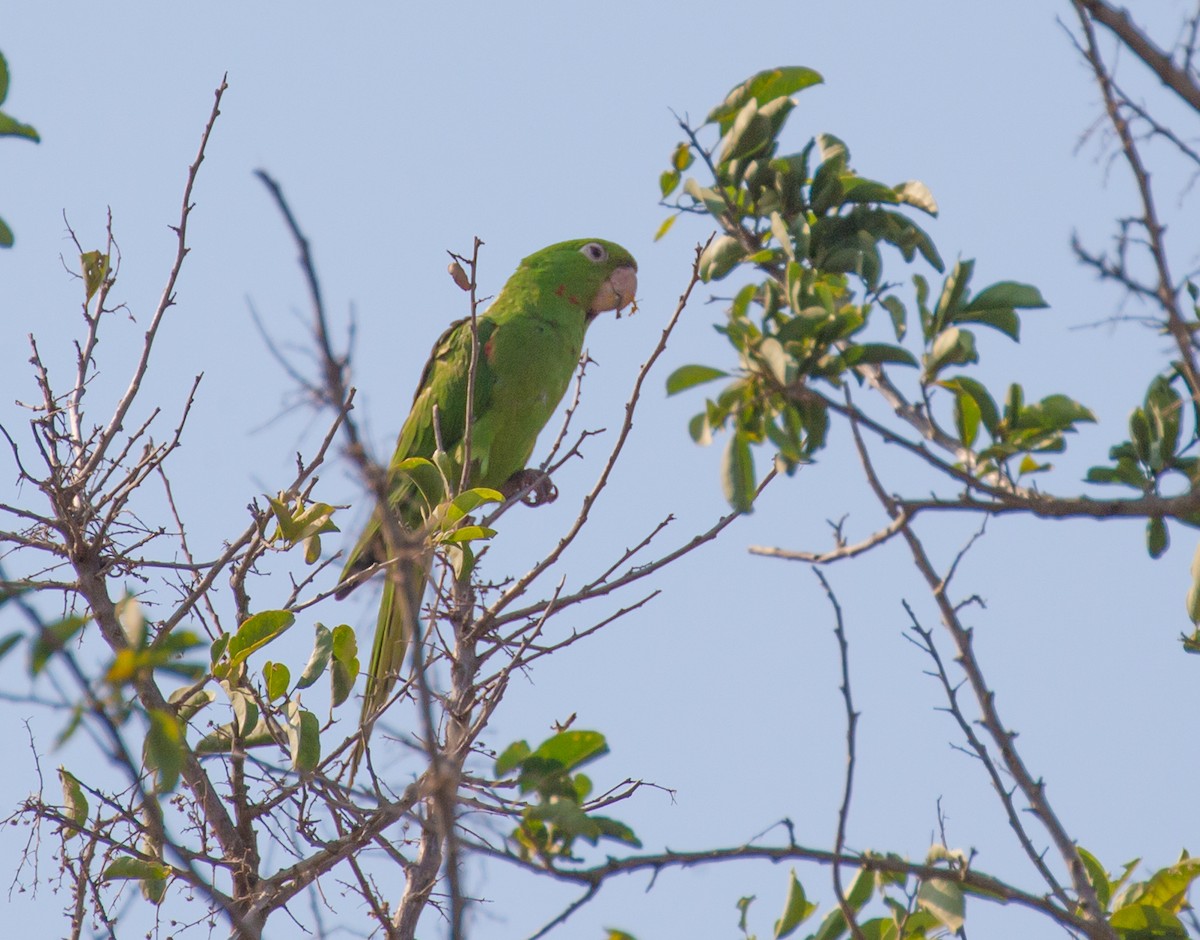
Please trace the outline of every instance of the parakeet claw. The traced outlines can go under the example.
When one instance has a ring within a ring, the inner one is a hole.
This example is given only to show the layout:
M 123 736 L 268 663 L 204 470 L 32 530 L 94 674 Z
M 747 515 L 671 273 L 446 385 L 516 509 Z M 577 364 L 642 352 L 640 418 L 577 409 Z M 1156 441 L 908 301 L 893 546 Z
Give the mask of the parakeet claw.
M 499 489 L 506 498 L 512 498 L 524 490 L 529 489 L 520 499 L 523 504 L 533 507 L 541 506 L 554 502 L 558 496 L 558 492 L 548 475 L 537 469 L 528 468 L 515 472 Z

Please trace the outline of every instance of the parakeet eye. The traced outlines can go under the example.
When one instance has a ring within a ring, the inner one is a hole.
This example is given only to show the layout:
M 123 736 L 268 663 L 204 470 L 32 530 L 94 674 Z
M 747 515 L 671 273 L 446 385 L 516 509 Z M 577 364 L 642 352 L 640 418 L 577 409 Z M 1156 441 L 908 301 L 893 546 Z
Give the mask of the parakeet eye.
M 592 242 L 584 245 L 580 250 L 584 255 L 594 262 L 600 263 L 607 260 L 608 254 L 604 246 L 596 242 Z

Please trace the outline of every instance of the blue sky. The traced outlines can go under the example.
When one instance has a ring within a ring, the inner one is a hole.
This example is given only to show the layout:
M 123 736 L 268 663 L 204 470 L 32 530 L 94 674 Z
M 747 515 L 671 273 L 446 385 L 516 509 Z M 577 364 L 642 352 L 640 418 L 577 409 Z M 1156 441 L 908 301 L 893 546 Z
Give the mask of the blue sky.
M 289 387 L 253 330 L 248 301 L 284 342 L 303 342 L 304 289 L 282 224 L 252 171 L 262 166 L 280 180 L 312 241 L 328 304 L 342 323 L 355 310 L 361 414 L 379 454 L 388 452 L 433 339 L 466 307 L 445 273 L 446 253 L 485 240 L 481 277 L 494 293 L 522 255 L 561 238 L 597 235 L 624 243 L 640 260 L 639 314 L 595 324 L 581 426 L 611 430 L 557 481 L 566 499 L 548 510 L 510 513 L 492 558 L 515 569 L 544 551 L 598 471 L 632 380 L 686 283 L 692 249 L 709 229 L 685 219 L 659 244 L 658 176 L 680 135 L 670 109 L 699 118 L 734 84 L 762 67 L 799 63 L 821 71 L 827 84 L 805 92 L 788 125 L 795 145 L 824 130 L 846 139 L 860 173 L 888 181 L 921 178 L 937 196 L 942 216 L 928 227 L 946 258 L 977 258 L 976 285 L 1009 278 L 1039 285 L 1052 307 L 1026 315 L 1021 346 L 987 336 L 980 376 L 999 385 L 1021 380 L 1031 397 L 1063 391 L 1091 406 L 1101 423 L 1079 434 L 1045 485 L 1067 494 L 1125 433 L 1126 416 L 1164 360 L 1165 341 L 1138 326 L 1082 328 L 1136 309 L 1072 261 L 1070 233 L 1104 246 L 1114 217 L 1134 208 L 1122 168 L 1080 137 L 1099 114 L 1098 94 L 1055 17 L 1069 15 L 1067 3 L 790 4 L 739 15 L 729 3 L 616 3 L 294 6 L 286 17 L 264 4 L 127 4 L 96 17 L 37 3 L 7 11 L 2 46 L 14 79 L 5 110 L 39 128 L 40 146 L 0 139 L 0 213 L 17 233 L 17 249 L 0 255 L 0 420 L 21 429 L 26 415 L 11 403 L 34 396 L 25 335 L 32 330 L 62 376 L 80 311 L 64 214 L 85 247 L 99 247 L 109 208 L 123 259 L 117 292 L 139 323 L 114 321 L 102 344 L 96 403 L 120 389 L 169 265 L 181 188 L 216 87 L 227 71 L 230 85 L 196 191 L 188 258 L 147 391 L 177 410 L 194 374 L 206 374 L 173 479 L 194 540 L 213 549 L 245 524 L 245 503 L 286 483 L 296 448 L 312 449 L 321 424 L 283 410 Z M 747 556 L 748 544 L 827 547 L 827 520 L 851 513 L 848 532 L 861 537 L 880 521 L 842 434 L 817 465 L 771 487 L 752 516 L 654 582 L 663 595 L 582 647 L 553 658 L 514 687 L 487 740 L 538 739 L 567 714 L 607 734 L 614 753 L 596 768 L 597 783 L 640 777 L 676 792 L 646 791 L 617 811 L 651 848 L 738 845 L 787 815 L 805 845 L 831 845 L 842 779 L 844 736 L 830 609 L 806 568 Z M 988 608 L 972 612 L 980 657 L 1031 766 L 1043 776 L 1071 834 L 1113 868 L 1138 855 L 1157 867 L 1195 839 L 1197 751 L 1188 744 L 1197 701 L 1192 662 L 1178 648 L 1194 535 L 1176 528 L 1171 553 L 1151 564 L 1137 524 L 1040 523 L 997 519 L 961 568 L 961 591 L 985 596 Z M 930 627 L 936 618 L 899 544 L 827 572 L 846 612 L 860 725 L 859 772 L 849 844 L 923 856 L 942 800 L 954 845 L 979 849 L 976 866 L 1027 885 L 1034 882 L 978 766 L 950 747 L 959 741 L 920 656 L 904 638 L 906 597 Z M 730 363 L 701 289 L 660 366 L 599 519 L 562 571 L 576 583 L 671 513 L 670 546 L 685 541 L 721 514 L 717 448 L 695 448 L 685 430 L 700 394 L 665 399 L 661 381 L 684 362 Z M 767 934 L 783 900 L 785 870 L 743 865 L 616 883 L 576 916 L 562 936 L 599 936 L 602 924 L 642 937 L 731 935 L 739 896 L 757 894 L 757 931 Z M 573 896 L 497 869 L 474 870 L 473 891 L 495 899 L 482 915 L 487 936 L 523 938 Z M 36 785 L 23 719 L 34 709 L 7 705 L 0 740 L 13 757 L 0 787 L 0 807 L 12 806 Z M 53 933 L 64 895 L 13 895 L 12 912 Z M 1053 936 L 1014 911 L 989 912 L 970 936 Z M 975 528 L 977 519 L 924 525 L 944 564 Z M 330 502 L 359 500 L 351 470 L 326 470 Z M 1176 179 L 1156 174 L 1177 235 L 1187 232 Z M 363 599 L 320 614 L 370 626 Z M 43 759 L 43 767 L 91 759 L 82 741 Z M 800 870 L 810 893 L 830 898 L 826 872 Z M 14 858 L 24 836 L 5 831 L 0 858 Z M 22 664 L 4 663 L 6 688 L 22 688 Z M 890 459 L 896 489 L 919 479 Z M 560 629 L 592 623 L 583 612 Z

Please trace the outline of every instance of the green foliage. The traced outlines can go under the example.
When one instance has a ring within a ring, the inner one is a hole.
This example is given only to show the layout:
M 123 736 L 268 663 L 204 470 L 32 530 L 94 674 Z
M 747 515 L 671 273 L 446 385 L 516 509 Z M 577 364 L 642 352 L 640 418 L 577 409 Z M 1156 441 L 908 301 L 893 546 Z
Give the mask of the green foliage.
M 284 728 L 289 758 L 297 772 L 314 770 L 320 759 L 320 723 L 316 716 L 301 706 L 296 693 L 314 685 L 328 670 L 331 684 L 331 708 L 343 704 L 350 696 L 360 670 L 356 632 L 345 623 L 331 630 L 319 622 L 314 625 L 314 646 L 308 660 L 293 685 L 291 668 L 282 662 L 268 661 L 263 664 L 261 688 L 251 685 L 246 667 L 247 657 L 276 641 L 295 623 L 295 615 L 285 610 L 262 611 L 246 619 L 235 634 L 220 636 L 210 647 L 211 673 L 225 692 L 234 718 L 206 734 L 195 746 L 197 754 L 227 753 L 239 745 L 244 748 L 283 745 L 273 729 Z M 187 714 L 180 713 L 187 721 L 216 698 L 207 692 Z
M 718 429 L 730 432 L 721 468 L 724 495 L 735 509 L 750 511 L 757 485 L 753 448 L 769 444 L 784 472 L 791 473 L 827 444 L 831 393 L 847 383 L 882 377 L 886 367 L 919 367 L 920 397 L 931 399 L 939 388 L 952 392 L 957 437 L 970 452 L 984 427 L 991 440 L 971 467 L 980 474 L 1001 473 L 1013 477 L 1043 469 L 1029 454 L 1063 449 L 1063 435 L 1093 417 L 1088 410 L 1060 394 L 1002 416 L 991 395 L 978 380 L 945 371 L 977 363 L 980 354 L 973 328 L 987 327 L 1015 340 L 1019 337 L 1020 312 L 1047 306 L 1036 287 L 1004 280 L 971 294 L 972 261 L 960 261 L 948 272 L 932 307 L 928 280 L 914 273 L 912 301 L 920 321 L 919 352 L 907 348 L 909 307 L 884 275 L 889 252 L 911 265 L 919 258 L 938 273 L 946 269 L 934 242 L 912 217 L 913 211 L 936 216 L 937 204 L 927 187 L 915 180 L 891 185 L 859 175 L 852 165 L 848 145 L 831 134 L 819 134 L 794 153 L 784 149 L 782 132 L 796 102 L 790 97 L 822 80 L 813 70 L 799 67 L 763 71 L 735 87 L 699 129 L 684 126 L 690 140 L 675 147 L 659 188 L 675 212 L 709 216 L 720 228 L 699 259 L 699 276 L 710 284 L 740 274 L 750 280 L 735 291 L 725 322 L 717 327 L 737 353 L 735 371 L 704 365 L 683 365 L 666 380 L 669 395 L 718 379 L 730 380 L 688 425 L 694 441 L 707 444 Z M 874 322 L 880 309 L 896 342 L 885 341 Z M 683 174 L 698 165 L 708 172 L 705 180 Z M 1023 458 L 1016 468 L 1007 466 L 1012 457 Z
M 12 136 L 29 140 L 35 143 L 39 142 L 40 138 L 37 132 L 32 126 L 19 122 L 3 111 L 0 111 L 0 137 Z M 10 80 L 8 66 L 4 56 L 0 53 L 0 104 L 3 104 L 7 97 Z M 0 248 L 10 248 L 14 243 L 14 237 L 12 229 L 0 218 Z
M 872 940 L 920 940 L 957 933 L 965 923 L 965 890 L 954 873 L 965 865 L 965 855 L 934 845 L 925 860 L 926 865 L 946 868 L 946 877 L 922 880 L 903 874 L 860 868 L 845 889 L 846 905 L 854 915 L 859 934 Z M 793 935 L 800 926 L 817 912 L 818 905 L 808 899 L 796 872 L 792 869 L 782 915 L 774 923 L 773 940 L 780 940 Z M 814 932 L 806 940 L 836 940 L 854 935 L 840 906 L 833 902 Z M 748 940 L 757 940 L 749 925 L 749 912 L 754 896 L 746 896 L 738 900 L 739 919 L 738 928 Z M 868 916 L 868 906 L 875 898 L 884 911 L 879 916 Z M 876 856 L 866 852 L 865 859 L 885 858 L 889 861 L 902 862 L 896 855 Z
M 1175 369 L 1171 374 L 1156 376 L 1150 383 L 1141 406 L 1133 409 L 1129 419 L 1130 438 L 1109 449 L 1110 466 L 1092 466 L 1086 475 L 1087 482 L 1127 487 L 1144 496 L 1161 496 L 1170 491 L 1172 480 L 1182 480 L 1189 490 L 1200 482 L 1200 458 L 1190 454 L 1197 440 L 1198 423 L 1194 403 L 1188 406 L 1174 384 L 1182 379 L 1181 373 Z M 1160 557 L 1170 544 L 1166 521 L 1160 515 L 1147 519 L 1146 537 L 1148 553 L 1154 558 Z M 1200 527 L 1200 512 L 1175 518 L 1188 525 Z M 1190 433 L 1183 434 L 1183 419 L 1185 406 L 1192 416 Z M 1196 607 L 1193 596 L 1189 595 L 1189 614 Z
M 266 497 L 277 524 L 275 532 L 269 537 L 272 542 L 282 541 L 288 549 L 297 544 L 303 544 L 305 549 L 305 560 L 308 565 L 319 561 L 321 549 L 320 535 L 324 533 L 341 531 L 332 521 L 333 507 L 321 502 L 308 504 L 299 496 L 289 505 L 284 500 L 282 492 L 278 499 Z
M 512 743 L 495 761 L 495 774 L 502 779 L 515 773 L 518 792 L 530 799 L 512 836 L 522 858 L 536 858 L 548 865 L 559 859 L 572 860 L 575 839 L 581 839 L 594 846 L 602 837 L 640 848 L 641 843 L 629 827 L 616 820 L 588 812 L 587 799 L 593 789 L 590 777 L 573 771 L 607 754 L 608 747 L 603 735 L 593 731 L 563 731 L 546 740 L 534 751 L 524 740 Z
M 1127 862 L 1121 875 L 1115 879 L 1091 853 L 1081 848 L 1079 852 L 1089 881 L 1110 924 L 1123 940 L 1186 940 L 1189 934 L 1178 916 L 1188 907 L 1187 893 L 1193 883 L 1200 875 L 1200 858 L 1191 858 L 1185 851 L 1178 862 L 1154 872 L 1146 881 L 1130 881 L 1131 873 L 1141 860 Z

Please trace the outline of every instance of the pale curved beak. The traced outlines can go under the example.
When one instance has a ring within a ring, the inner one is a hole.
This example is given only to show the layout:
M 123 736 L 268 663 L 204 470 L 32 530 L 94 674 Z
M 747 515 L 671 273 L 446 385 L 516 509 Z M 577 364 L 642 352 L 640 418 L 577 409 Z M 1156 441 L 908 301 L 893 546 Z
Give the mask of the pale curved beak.
M 614 270 L 607 280 L 600 287 L 588 314 L 593 316 L 601 312 L 611 310 L 619 310 L 633 303 L 637 289 L 637 280 L 636 269 L 631 266 L 623 266 Z

